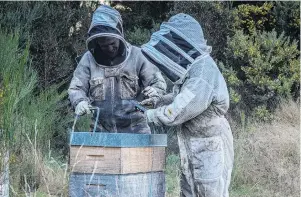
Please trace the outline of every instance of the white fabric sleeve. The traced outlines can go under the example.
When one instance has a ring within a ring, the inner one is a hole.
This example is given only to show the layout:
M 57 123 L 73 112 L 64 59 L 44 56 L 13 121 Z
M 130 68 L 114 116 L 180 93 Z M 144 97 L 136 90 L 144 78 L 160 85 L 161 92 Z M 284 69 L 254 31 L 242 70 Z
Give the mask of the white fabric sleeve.
M 198 67 L 197 73 L 193 71 L 196 69 L 191 69 L 190 75 L 184 82 L 178 95 L 176 95 L 172 103 L 161 107 L 160 108 L 148 110 L 147 113 L 148 122 L 152 122 L 156 125 L 160 125 L 175 126 L 183 123 L 195 117 L 203 112 L 208 108 L 212 101 L 214 94 L 214 86 L 215 80 L 218 76 L 218 73 L 216 73 L 215 69 L 210 69 L 210 68 L 205 71 L 204 67 Z
M 74 106 L 75 107 L 79 102 L 84 100 L 88 102 L 90 102 L 90 101 L 87 95 L 88 95 L 89 89 L 89 81 L 91 76 L 90 74 L 90 70 L 88 65 L 89 61 L 87 55 L 84 55 L 82 58 L 73 74 L 73 78 L 72 79 L 69 87 L 68 90 L 69 99 L 70 99 L 72 106 Z

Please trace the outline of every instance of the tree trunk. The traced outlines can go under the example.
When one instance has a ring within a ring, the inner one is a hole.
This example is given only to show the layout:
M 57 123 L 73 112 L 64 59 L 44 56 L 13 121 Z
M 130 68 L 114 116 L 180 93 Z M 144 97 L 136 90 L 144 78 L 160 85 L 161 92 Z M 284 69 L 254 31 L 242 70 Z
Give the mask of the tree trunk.
M 7 150 L 8 151 L 4 151 L 4 154 L 2 158 L 0 157 L 2 165 L 0 169 L 2 169 L 2 172 L 0 172 L 0 197 L 9 197 L 9 151 Z

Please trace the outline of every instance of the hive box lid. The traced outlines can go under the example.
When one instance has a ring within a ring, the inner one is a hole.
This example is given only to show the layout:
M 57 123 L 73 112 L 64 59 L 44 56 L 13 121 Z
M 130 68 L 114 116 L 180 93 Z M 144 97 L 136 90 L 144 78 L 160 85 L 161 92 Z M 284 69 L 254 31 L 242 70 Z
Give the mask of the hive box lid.
M 120 133 L 108 133 L 94 132 L 96 133 L 88 132 L 70 132 L 70 145 L 73 146 L 93 146 L 116 147 L 159 147 L 157 146 L 166 147 L 167 145 L 167 135 L 165 134 L 142 134 Z

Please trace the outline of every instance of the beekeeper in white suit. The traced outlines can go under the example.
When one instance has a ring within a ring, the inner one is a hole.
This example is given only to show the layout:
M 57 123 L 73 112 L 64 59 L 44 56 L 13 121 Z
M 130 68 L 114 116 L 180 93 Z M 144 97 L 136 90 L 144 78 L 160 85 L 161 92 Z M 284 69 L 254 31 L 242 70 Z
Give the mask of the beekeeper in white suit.
M 224 116 L 229 107 L 229 95 L 225 81 L 214 60 L 210 57 L 211 47 L 207 46 L 204 37 L 202 29 L 199 23 L 189 15 L 181 13 L 174 16 L 167 22 L 162 23 L 160 30 L 152 35 L 150 41 L 141 47 L 145 56 L 155 63 L 160 70 L 165 73 L 168 78 L 174 82 L 174 89 L 172 94 L 156 97 L 157 91 L 149 86 L 147 89 L 152 98 L 143 101 L 142 104 L 153 103 L 158 108 L 145 111 L 148 122 L 157 125 L 165 125 L 170 126 L 181 125 L 181 129 L 177 132 L 181 159 L 181 168 L 182 172 L 181 183 L 181 196 L 186 197 L 229 197 L 228 187 L 229 188 L 234 157 L 233 148 L 233 139 L 230 127 L 227 120 Z
M 140 48 L 133 46 L 125 41 L 123 34 L 122 21 L 120 13 L 112 7 L 102 5 L 93 14 L 91 25 L 88 34 L 89 36 L 86 43 L 88 51 L 83 56 L 79 62 L 74 74 L 68 90 L 69 98 L 75 109 L 75 113 L 79 115 L 86 113 L 90 113 L 90 105 L 95 106 L 100 108 L 100 114 L 97 127 L 97 131 L 105 132 L 126 133 L 152 133 L 143 115 L 135 110 L 136 101 L 141 101 L 144 95 L 149 97 L 149 92 L 143 89 L 148 86 L 155 90 L 161 94 L 165 93 L 166 84 L 158 68 L 149 62 L 142 53 Z M 95 113 L 93 119 L 97 118 Z M 92 123 L 91 128 L 95 127 Z

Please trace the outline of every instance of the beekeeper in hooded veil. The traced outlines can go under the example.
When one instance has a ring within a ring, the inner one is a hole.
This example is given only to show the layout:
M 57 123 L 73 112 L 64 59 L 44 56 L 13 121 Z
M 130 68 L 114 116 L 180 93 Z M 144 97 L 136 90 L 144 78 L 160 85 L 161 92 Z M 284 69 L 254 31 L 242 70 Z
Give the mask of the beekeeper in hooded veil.
M 70 85 L 68 91 L 70 101 L 75 108 L 75 113 L 79 115 L 90 112 L 91 105 L 95 106 L 100 108 L 99 125 L 97 125 L 97 131 L 124 133 L 151 133 L 144 116 L 135 110 L 135 101 L 141 100 L 150 93 L 147 90 L 141 91 L 148 86 L 162 94 L 165 92 L 166 84 L 158 68 L 147 60 L 142 53 L 140 48 L 133 46 L 126 42 L 123 35 L 122 20 L 119 12 L 113 8 L 108 6 L 101 6 L 93 13 L 92 22 L 88 34 L 89 36 L 86 42 L 88 51 L 82 57 L 75 71 Z M 91 129 L 95 126 L 91 124 Z
M 224 79 L 216 64 L 210 55 L 211 47 L 207 46 L 200 24 L 192 17 L 186 14 L 181 13 L 170 18 L 168 22 L 161 23 L 160 30 L 152 34 L 150 41 L 141 47 L 145 56 L 155 63 L 160 70 L 174 83 L 173 93 L 161 97 L 154 88 L 148 87 L 153 97 L 142 102 L 142 104 L 153 104 L 158 108 L 147 110 L 145 113 L 149 124 L 173 126 L 180 125 L 180 129 L 177 134 L 180 152 L 182 176 L 181 179 L 181 196 L 186 197 L 229 197 L 228 187 L 229 188 L 234 157 L 233 148 L 233 139 L 230 127 L 227 120 L 224 116 L 229 107 L 229 96 L 226 84 Z

